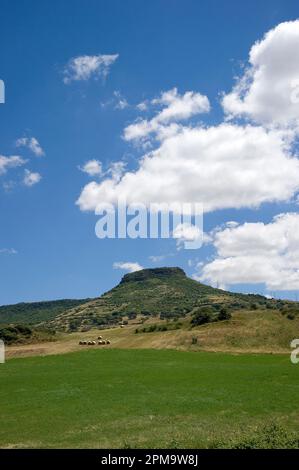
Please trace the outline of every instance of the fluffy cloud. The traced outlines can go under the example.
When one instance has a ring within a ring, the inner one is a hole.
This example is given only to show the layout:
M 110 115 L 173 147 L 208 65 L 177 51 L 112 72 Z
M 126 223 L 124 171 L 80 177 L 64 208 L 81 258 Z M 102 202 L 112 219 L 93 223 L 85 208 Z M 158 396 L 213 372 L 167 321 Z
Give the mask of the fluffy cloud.
M 124 131 L 124 139 L 128 141 L 135 140 L 142 140 L 151 134 L 154 133 L 158 135 L 163 134 L 164 126 L 173 121 L 180 121 L 188 119 L 195 115 L 208 112 L 210 109 L 209 99 L 205 96 L 191 91 L 186 92 L 183 96 L 178 94 L 177 88 L 162 93 L 160 97 L 151 101 L 152 104 L 164 106 L 161 111 L 156 114 L 157 115 L 150 120 L 140 120 L 126 127 Z M 142 110 L 142 106 L 146 105 L 143 103 L 139 103 L 138 108 Z
M 90 176 L 94 176 L 103 174 L 102 173 L 102 164 L 100 161 L 93 159 L 84 164 L 81 168 L 80 166 L 79 169 L 83 172 L 87 173 Z
M 27 138 L 29 137 L 22 137 L 24 138 L 19 138 L 16 142 L 16 146 L 19 147 L 26 147 L 30 149 L 36 156 L 43 156 L 46 154 L 45 153 L 38 141 L 35 137 Z
M 213 233 L 213 243 L 216 250 L 216 258 L 203 266 L 198 266 L 197 278 L 201 281 L 219 285 L 223 287 L 243 283 L 265 283 L 268 290 L 299 290 L 299 213 L 285 213 L 275 217 L 271 223 L 267 224 L 261 222 L 255 223 L 247 223 L 237 226 L 227 227 Z
M 111 66 L 117 59 L 119 55 L 118 54 L 106 55 L 98 54 L 100 55 L 89 56 L 87 55 L 83 56 L 79 56 L 70 60 L 64 70 L 64 78 L 63 80 L 66 85 L 73 81 L 79 81 L 83 80 L 85 81 L 89 79 L 93 76 L 96 78 L 101 77 L 105 78 L 108 74 Z
M 125 172 L 119 180 L 108 178 L 101 182 L 93 182 L 84 187 L 77 202 L 81 210 L 95 210 L 98 204 L 104 202 L 116 204 L 120 196 L 129 203 L 138 202 L 149 204 L 155 202 L 202 202 L 205 212 L 228 208 L 257 207 L 263 202 L 288 201 L 299 188 L 299 162 L 291 153 L 288 142 L 284 139 L 283 134 L 255 126 L 239 126 L 226 123 L 218 126 L 206 128 L 200 127 L 183 127 L 177 134 L 166 137 L 158 148 L 141 159 L 138 170 Z
M 122 161 L 115 161 L 117 162 L 112 162 L 107 172 L 107 174 L 111 175 L 112 180 L 116 183 L 118 183 L 122 177 L 125 171 L 126 163 Z
M 224 96 L 222 102 L 225 112 L 230 116 L 244 116 L 262 124 L 289 127 L 298 127 L 299 121 L 299 20 L 282 23 L 268 32 L 261 41 L 255 43 L 249 53 L 249 65 L 242 76 L 237 82 L 231 93 Z
M 152 119 L 141 119 L 127 126 L 122 134 L 125 140 L 143 144 L 144 148 L 155 143 L 155 150 L 141 156 L 137 170 L 124 172 L 118 179 L 108 178 L 100 182 L 93 182 L 83 188 L 77 203 L 82 210 L 96 210 L 97 203 L 106 202 L 116 204 L 119 198 L 132 202 L 140 202 L 148 204 L 152 202 L 202 202 L 205 212 L 228 208 L 256 208 L 265 202 L 275 202 L 290 201 L 299 189 L 299 162 L 295 150 L 296 128 L 299 117 L 299 84 L 298 80 L 298 100 L 294 100 L 294 82 L 299 73 L 299 26 L 299 20 L 281 24 L 266 34 L 264 38 L 253 46 L 250 52 L 250 65 L 232 92 L 223 98 L 224 111 L 233 116 L 247 116 L 256 122 L 244 125 L 225 122 L 217 126 L 204 127 L 189 121 L 194 115 L 209 111 L 210 105 L 207 97 L 190 90 L 181 96 L 175 88 L 163 93 L 157 98 L 140 103 L 138 110 L 160 107 Z M 189 120 L 187 124 L 181 124 L 185 120 Z
M 144 269 L 139 263 L 135 262 L 116 262 L 113 264 L 113 268 L 115 269 L 119 269 L 124 270 L 129 272 L 133 272 L 138 271 Z
M 26 162 L 24 159 L 19 156 L 10 156 L 8 157 L 0 155 L 0 175 L 3 174 L 5 174 L 9 168 L 19 167 L 20 166 L 25 164 Z
M 202 113 L 206 113 L 210 111 L 210 105 L 207 97 L 198 93 L 192 91 L 188 91 L 183 95 L 178 94 L 177 88 L 172 88 L 174 89 L 162 93 L 160 97 L 152 101 L 153 104 L 159 104 L 165 106 L 158 114 L 155 118 L 159 123 L 167 123 L 173 120 L 182 120 L 187 119 L 194 115 Z
M 36 172 L 32 172 L 26 169 L 24 177 L 23 182 L 26 186 L 30 187 L 38 183 L 41 179 L 42 178 L 40 174 Z

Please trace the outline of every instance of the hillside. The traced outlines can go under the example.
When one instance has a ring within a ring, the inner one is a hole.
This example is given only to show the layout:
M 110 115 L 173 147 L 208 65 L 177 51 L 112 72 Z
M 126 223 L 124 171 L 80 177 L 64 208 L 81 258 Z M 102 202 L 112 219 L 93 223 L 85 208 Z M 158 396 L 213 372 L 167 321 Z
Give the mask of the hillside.
M 297 316 L 298 303 L 272 299 L 257 295 L 232 293 L 205 285 L 187 277 L 184 271 L 177 267 L 162 267 L 153 269 L 146 269 L 124 275 L 118 285 L 98 298 L 92 299 L 70 300 L 69 299 L 45 302 L 23 303 L 0 307 L 0 325 L 26 325 L 60 331 L 86 331 L 91 328 L 101 328 L 115 326 L 121 322 L 134 321 L 143 322 L 150 317 L 160 320 L 180 320 L 187 317 L 193 326 L 217 320 L 221 312 L 222 320 L 230 317 L 232 312 L 239 311 L 265 309 L 282 311 L 286 316 Z
M 219 311 L 224 307 L 231 309 L 245 309 L 256 308 L 261 305 L 276 308 L 280 302 L 273 300 L 269 300 L 262 296 L 254 295 L 235 294 L 205 285 L 187 277 L 184 271 L 178 267 L 165 268 L 147 269 L 125 275 L 117 286 L 100 297 L 79 305 L 62 313 L 47 323 L 52 328 L 65 331 L 87 330 L 92 327 L 101 327 L 114 325 L 125 319 L 130 320 L 136 318 L 159 317 L 159 319 L 176 319 L 184 317 L 188 314 L 194 314 L 196 310 L 205 306 L 212 307 L 215 312 Z
M 103 348 L 132 349 L 168 349 L 198 352 L 206 351 L 234 353 L 283 353 L 290 354 L 290 343 L 296 336 L 296 331 L 299 331 L 299 314 L 292 320 L 288 315 L 284 315 L 278 310 L 262 307 L 257 310 L 233 310 L 231 319 L 227 321 L 212 322 L 190 328 L 190 316 L 176 321 L 168 321 L 153 317 L 147 317 L 143 324 L 137 324 L 139 319 L 130 321 L 125 327 L 113 326 L 102 331 L 102 335 L 111 341 L 110 345 Z M 82 350 L 82 345 L 79 344 L 80 340 L 96 340 L 99 335 L 99 328 L 93 328 L 88 331 L 64 332 L 57 333 L 47 342 L 44 337 L 42 341 L 10 343 L 6 351 L 7 358 L 18 357 L 59 354 Z M 92 346 L 83 346 L 84 351 L 94 347 Z M 102 345 L 96 347 L 101 349 Z
M 20 303 L 12 305 L 8 305 L 0 306 L 0 325 L 22 323 L 32 325 L 51 320 L 63 312 L 82 304 L 86 303 L 89 299 L 83 299 L 79 300 L 71 299 L 63 299 L 65 300 L 46 301 L 40 302 Z

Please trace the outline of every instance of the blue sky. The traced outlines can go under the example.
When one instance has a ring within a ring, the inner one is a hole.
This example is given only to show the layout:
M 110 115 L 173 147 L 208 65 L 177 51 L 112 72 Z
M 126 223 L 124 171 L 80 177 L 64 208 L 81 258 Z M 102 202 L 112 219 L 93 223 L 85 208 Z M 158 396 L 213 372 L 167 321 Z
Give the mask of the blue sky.
M 6 103 L 0 105 L 0 156 L 17 156 L 25 161 L 12 164 L 0 173 L 0 304 L 61 298 L 94 297 L 113 287 L 126 271 L 112 268 L 114 263 L 133 262 L 145 267 L 164 265 L 180 266 L 190 275 L 200 276 L 200 262 L 209 263 L 215 258 L 215 243 L 206 244 L 201 250 L 177 250 L 175 240 L 100 240 L 95 237 L 94 229 L 97 218 L 93 211 L 85 211 L 75 204 L 85 186 L 95 179 L 79 169 L 90 160 L 101 162 L 104 173 L 116 161 L 126 162 L 126 171 L 136 171 L 145 152 L 144 141 L 141 146 L 123 138 L 124 129 L 141 117 L 136 105 L 143 102 L 149 103 L 163 93 L 176 87 L 179 97 L 190 91 L 208 97 L 211 111 L 197 116 L 201 126 L 217 126 L 225 121 L 220 92 L 230 93 L 234 85 L 234 77 L 243 73 L 242 64 L 247 64 L 249 52 L 255 41 L 262 39 L 265 33 L 283 22 L 296 20 L 299 14 L 297 1 L 268 0 L 247 2 L 227 1 L 109 1 L 1 1 L 0 60 L 0 77 L 6 85 Z M 253 206 L 213 208 L 204 215 L 204 228 L 207 233 L 231 220 L 239 224 L 259 222 L 269 225 L 278 214 L 297 213 L 295 181 L 290 196 L 281 196 L 274 202 L 269 198 Z M 64 81 L 64 72 L 74 57 L 119 54 L 109 68 L 106 78 L 91 76 L 87 79 Z M 246 272 L 240 283 L 229 275 L 224 285 L 234 290 L 266 292 L 296 299 L 297 280 L 282 285 L 262 274 L 257 279 Z M 250 112 L 255 125 L 268 129 L 266 119 Z M 29 147 L 32 138 L 36 138 L 45 154 L 39 155 Z M 206 282 L 222 284 L 210 271 L 206 275 Z M 280 272 L 294 275 L 294 263 Z M 143 119 L 150 120 L 157 111 L 151 108 Z M 159 262 L 151 260 L 150 256 L 165 256 Z M 161 144 L 156 141 L 148 143 L 157 149 Z M 119 106 L 120 96 L 128 105 Z M 190 120 L 187 125 L 199 125 Z

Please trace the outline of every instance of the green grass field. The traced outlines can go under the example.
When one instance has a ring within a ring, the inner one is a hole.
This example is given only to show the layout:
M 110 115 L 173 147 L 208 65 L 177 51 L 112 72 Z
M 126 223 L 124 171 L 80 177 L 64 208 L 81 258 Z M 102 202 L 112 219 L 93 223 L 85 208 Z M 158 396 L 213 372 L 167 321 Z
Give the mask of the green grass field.
M 237 440 L 274 421 L 291 432 L 299 432 L 299 366 L 292 365 L 288 356 L 274 355 L 234 355 L 215 353 L 183 352 L 168 350 L 111 350 L 87 350 L 71 354 L 10 360 L 0 367 L 0 447 L 7 447 L 63 448 L 144 447 L 213 447 L 221 442 L 228 446 L 231 439 Z

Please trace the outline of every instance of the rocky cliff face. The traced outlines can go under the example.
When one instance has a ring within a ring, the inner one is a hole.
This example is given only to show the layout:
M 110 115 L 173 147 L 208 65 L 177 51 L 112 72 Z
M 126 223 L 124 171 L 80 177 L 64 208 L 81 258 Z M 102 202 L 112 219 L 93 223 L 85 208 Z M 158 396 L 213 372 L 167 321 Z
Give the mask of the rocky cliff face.
M 177 278 L 178 277 L 187 277 L 183 269 L 176 267 L 160 267 L 162 268 L 146 269 L 142 270 L 131 273 L 124 275 L 120 283 L 121 284 L 128 282 L 135 282 L 144 281 L 150 279 L 159 279 L 163 280 L 165 279 L 169 279 L 173 277 Z

